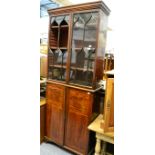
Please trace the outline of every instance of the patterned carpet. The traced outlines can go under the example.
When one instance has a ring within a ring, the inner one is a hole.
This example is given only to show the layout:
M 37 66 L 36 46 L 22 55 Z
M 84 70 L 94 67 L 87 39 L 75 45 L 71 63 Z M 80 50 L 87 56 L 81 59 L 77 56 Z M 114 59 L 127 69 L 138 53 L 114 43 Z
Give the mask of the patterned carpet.
M 74 155 L 72 154 L 71 153 L 66 151 L 67 150 L 64 150 L 53 144 L 49 143 L 47 143 L 43 142 L 40 146 L 40 155 Z

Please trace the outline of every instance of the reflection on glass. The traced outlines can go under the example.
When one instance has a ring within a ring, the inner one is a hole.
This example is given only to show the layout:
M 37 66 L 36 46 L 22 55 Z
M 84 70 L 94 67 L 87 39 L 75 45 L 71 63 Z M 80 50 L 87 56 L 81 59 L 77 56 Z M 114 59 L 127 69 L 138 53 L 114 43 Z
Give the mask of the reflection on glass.
M 56 49 L 58 50 L 51 50 L 50 48 L 49 55 L 49 69 L 50 67 L 49 73 L 50 71 L 49 79 L 53 79 L 60 80 L 64 81 L 66 77 L 66 69 L 67 55 L 67 51 L 65 50 Z
M 73 38 L 72 43 L 72 48 L 81 48 L 82 46 L 83 40 L 84 26 L 84 22 L 80 16 L 79 15 L 75 15 L 75 19 L 76 18 L 74 21 L 73 26 L 73 35 L 72 40 Z
M 57 24 L 60 25 L 60 24 L 63 20 L 65 17 L 63 16 L 57 16 L 56 19 Z
M 69 21 L 69 16 L 64 16 L 63 20 L 61 21 L 60 25 L 68 25 Z
M 73 83 L 82 85 L 91 86 L 92 84 L 93 73 L 95 57 L 96 41 L 97 27 L 98 17 L 98 13 L 96 12 L 92 12 L 94 13 L 85 13 L 75 14 L 73 20 L 73 29 L 71 57 L 70 79 L 70 82 Z
M 98 17 L 97 15 L 99 14 L 95 13 L 92 13 L 91 16 L 87 22 L 87 24 L 85 26 L 85 32 L 84 41 L 84 45 L 85 47 L 89 47 L 90 44 L 92 48 L 93 46 L 93 48 L 96 47 L 96 41 L 97 27 L 97 23 Z
M 53 17 L 51 19 L 51 25 L 54 26 L 58 26 L 57 21 L 56 23 L 56 19 L 57 18 Z
M 69 21 L 69 16 L 58 16 L 56 17 L 52 17 L 51 20 L 51 25 L 54 26 L 64 25 L 68 25 Z
M 49 68 L 48 78 L 51 79 L 55 80 L 64 81 L 66 80 L 66 70 L 67 56 L 68 38 L 68 30 L 69 16 L 67 15 L 63 16 L 53 16 L 51 19 L 50 24 L 51 22 L 50 29 L 50 34 L 49 43 L 50 47 L 49 51 L 49 55 L 48 66 L 49 64 L 48 70 Z

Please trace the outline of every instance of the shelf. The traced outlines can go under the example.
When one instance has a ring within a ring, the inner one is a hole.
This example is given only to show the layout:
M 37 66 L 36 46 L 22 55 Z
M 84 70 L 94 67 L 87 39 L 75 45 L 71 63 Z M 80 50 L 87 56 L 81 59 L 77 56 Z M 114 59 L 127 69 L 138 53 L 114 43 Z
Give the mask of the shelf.
M 61 25 L 60 28 L 68 28 L 70 26 L 66 25 Z
M 58 68 L 62 68 L 66 69 L 66 66 L 58 65 L 50 65 L 48 66 Z M 64 65 L 65 65 L 65 64 L 64 63 Z
M 67 50 L 67 47 L 59 47 L 59 49 L 61 49 L 64 50 L 62 49 Z
M 81 50 L 83 48 L 72 48 L 72 50 Z
M 58 47 L 50 47 L 50 49 L 58 49 Z
M 89 71 L 93 72 L 93 69 L 88 69 L 88 70 L 84 68 L 72 67 L 70 68 L 73 70 L 85 71 Z
M 59 28 L 59 26 L 51 26 L 51 28 Z
M 62 28 L 68 28 L 70 26 L 66 25 L 62 25 L 60 26 L 51 26 L 52 29 L 59 28 L 59 27 Z
M 88 86 L 90 89 L 91 87 L 91 83 L 85 81 L 77 80 L 72 80 L 68 83 L 75 85 L 73 84 L 78 85 L 83 86 L 81 85 Z
M 50 49 L 58 49 L 63 50 L 67 50 L 67 47 L 50 47 Z

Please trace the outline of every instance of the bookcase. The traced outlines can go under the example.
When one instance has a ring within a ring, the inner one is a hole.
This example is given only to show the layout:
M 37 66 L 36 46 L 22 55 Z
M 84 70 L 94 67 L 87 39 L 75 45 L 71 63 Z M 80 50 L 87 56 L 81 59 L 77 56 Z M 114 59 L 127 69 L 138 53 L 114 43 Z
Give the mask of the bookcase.
M 99 83 L 103 77 L 104 65 L 104 55 L 106 43 L 106 37 L 108 18 L 110 11 L 108 7 L 101 1 L 86 3 L 75 5 L 67 6 L 59 8 L 48 10 L 49 16 L 48 60 L 48 75 L 46 97 L 47 101 L 46 114 L 46 139 L 55 143 L 77 154 L 87 155 L 90 150 L 89 146 L 93 145 L 93 134 L 88 131 L 87 127 L 92 120 L 100 113 L 100 97 L 96 94 L 102 87 Z

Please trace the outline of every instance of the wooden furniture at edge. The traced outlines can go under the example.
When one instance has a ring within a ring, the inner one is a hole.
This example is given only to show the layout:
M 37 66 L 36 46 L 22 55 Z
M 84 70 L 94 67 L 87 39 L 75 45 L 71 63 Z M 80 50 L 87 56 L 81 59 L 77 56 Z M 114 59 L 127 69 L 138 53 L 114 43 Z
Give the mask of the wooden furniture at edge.
M 113 144 L 114 144 L 114 132 L 104 132 L 102 128 L 101 130 L 100 123 L 101 123 L 103 119 L 103 115 L 101 113 L 88 127 L 88 129 L 95 132 L 96 134 L 96 142 L 95 151 L 95 155 L 105 155 L 106 151 L 106 144 L 107 142 Z M 101 141 L 103 141 L 102 143 L 102 147 L 101 145 Z
M 114 130 L 114 70 L 109 71 L 105 72 L 106 76 L 107 76 L 106 81 L 106 86 L 105 97 L 104 106 L 103 115 L 103 119 L 101 123 L 101 128 L 102 128 L 104 132 L 113 132 Z
M 45 120 L 46 122 L 45 118 L 46 114 L 45 115 L 46 111 L 46 102 L 45 98 L 41 98 L 40 101 L 40 143 L 43 142 L 45 134 Z
M 88 130 L 87 128 L 89 124 L 99 113 L 99 97 L 96 92 L 102 88 L 98 83 L 103 78 L 104 62 L 104 55 L 106 39 L 107 23 L 108 16 L 110 12 L 109 8 L 101 1 L 94 2 L 81 4 L 69 6 L 48 10 L 49 16 L 49 32 L 48 49 L 49 47 L 48 56 L 48 75 L 46 97 L 47 101 L 46 120 L 46 140 L 53 142 L 77 154 L 87 155 L 90 150 L 90 146 L 93 145 L 93 133 Z

